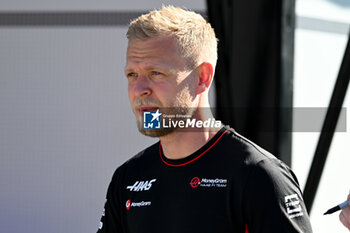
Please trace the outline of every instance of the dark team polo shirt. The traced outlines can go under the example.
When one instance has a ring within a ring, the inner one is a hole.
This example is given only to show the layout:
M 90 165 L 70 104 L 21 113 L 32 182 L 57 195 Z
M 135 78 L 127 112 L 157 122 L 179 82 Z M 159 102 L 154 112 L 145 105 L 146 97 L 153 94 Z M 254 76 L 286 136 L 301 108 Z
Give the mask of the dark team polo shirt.
M 107 192 L 105 207 L 101 220 L 98 233 L 246 233 L 285 233 L 298 232 L 308 233 L 312 232 L 308 216 L 302 198 L 301 192 L 296 178 L 292 171 L 283 163 L 267 152 L 227 127 L 223 127 L 215 136 L 196 152 L 183 159 L 175 160 L 167 159 L 163 154 L 160 142 L 156 143 L 138 154 L 118 168 L 113 176 Z

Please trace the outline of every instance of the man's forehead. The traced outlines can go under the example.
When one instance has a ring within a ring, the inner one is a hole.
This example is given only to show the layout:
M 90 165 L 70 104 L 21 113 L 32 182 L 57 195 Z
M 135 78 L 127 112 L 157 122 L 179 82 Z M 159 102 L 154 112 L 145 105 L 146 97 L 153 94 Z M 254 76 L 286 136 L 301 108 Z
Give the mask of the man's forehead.
M 125 69 L 133 69 L 133 67 L 137 66 L 141 66 L 145 69 L 151 69 L 159 67 L 166 66 L 170 64 L 174 64 L 177 63 L 174 59 L 170 59 L 170 58 L 158 55 L 151 56 L 149 55 L 139 55 L 141 54 L 134 55 L 130 54 L 132 55 L 127 56 L 126 65 L 125 64 Z

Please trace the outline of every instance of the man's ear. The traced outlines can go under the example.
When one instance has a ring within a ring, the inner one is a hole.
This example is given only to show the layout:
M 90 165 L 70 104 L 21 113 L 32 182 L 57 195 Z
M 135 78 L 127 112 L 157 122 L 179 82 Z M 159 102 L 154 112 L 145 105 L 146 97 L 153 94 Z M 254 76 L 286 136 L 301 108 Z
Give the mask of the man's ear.
M 214 69 L 211 63 L 207 62 L 204 62 L 198 66 L 197 70 L 199 78 L 198 82 L 197 93 L 198 94 L 200 94 L 209 89 L 210 85 L 213 80 Z

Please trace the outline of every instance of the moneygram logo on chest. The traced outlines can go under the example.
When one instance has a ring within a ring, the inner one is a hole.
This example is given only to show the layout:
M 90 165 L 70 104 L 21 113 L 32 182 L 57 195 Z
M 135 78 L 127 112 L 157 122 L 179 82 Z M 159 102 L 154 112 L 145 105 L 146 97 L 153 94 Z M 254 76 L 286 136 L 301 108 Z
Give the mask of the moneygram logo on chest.
M 202 178 L 195 177 L 191 179 L 190 184 L 192 188 L 203 187 L 212 187 L 223 188 L 227 187 L 227 179 L 222 179 L 216 178 L 214 179 Z
M 127 186 L 126 190 L 127 189 L 130 189 L 128 190 L 138 192 L 141 191 L 147 191 L 151 189 L 152 185 L 156 180 L 157 179 L 151 179 L 153 180 L 145 181 L 136 181 L 133 185 Z

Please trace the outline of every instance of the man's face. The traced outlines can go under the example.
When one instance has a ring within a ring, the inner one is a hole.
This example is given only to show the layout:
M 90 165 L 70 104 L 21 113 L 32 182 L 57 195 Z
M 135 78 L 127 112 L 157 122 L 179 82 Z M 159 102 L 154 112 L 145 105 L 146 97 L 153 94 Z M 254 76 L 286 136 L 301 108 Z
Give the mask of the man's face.
M 136 40 L 130 42 L 127 51 L 127 60 L 125 70 L 126 77 L 128 78 L 128 92 L 133 111 L 136 116 L 138 123 L 138 128 L 140 132 L 146 135 L 154 137 L 158 137 L 166 135 L 173 131 L 168 129 L 150 130 L 143 129 L 142 122 L 143 111 L 155 111 L 159 108 L 173 108 L 182 109 L 182 114 L 192 114 L 189 109 L 195 107 L 196 99 L 196 85 L 198 82 L 196 72 L 187 68 L 184 59 L 179 54 L 175 40 L 169 37 L 159 37 L 142 41 Z

